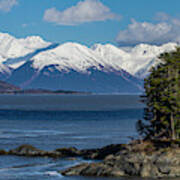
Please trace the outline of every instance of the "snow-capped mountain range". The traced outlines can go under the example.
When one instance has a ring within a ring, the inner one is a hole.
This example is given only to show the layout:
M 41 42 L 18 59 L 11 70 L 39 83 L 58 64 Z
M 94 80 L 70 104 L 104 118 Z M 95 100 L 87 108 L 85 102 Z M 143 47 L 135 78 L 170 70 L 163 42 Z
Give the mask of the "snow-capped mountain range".
M 134 47 L 122 47 L 120 48 L 110 44 L 103 45 L 101 44 L 96 44 L 90 48 L 80 44 L 70 42 L 63 44 L 57 44 L 44 41 L 43 39 L 37 36 L 33 36 L 22 39 L 18 39 L 8 34 L 0 33 L 0 79 L 4 80 L 24 88 L 38 88 L 59 89 L 110 93 L 127 93 L 142 92 L 142 79 L 147 76 L 151 67 L 159 63 L 158 56 L 162 53 L 172 51 L 177 47 L 177 43 L 170 43 L 159 46 L 154 46 L 145 44 L 141 44 Z

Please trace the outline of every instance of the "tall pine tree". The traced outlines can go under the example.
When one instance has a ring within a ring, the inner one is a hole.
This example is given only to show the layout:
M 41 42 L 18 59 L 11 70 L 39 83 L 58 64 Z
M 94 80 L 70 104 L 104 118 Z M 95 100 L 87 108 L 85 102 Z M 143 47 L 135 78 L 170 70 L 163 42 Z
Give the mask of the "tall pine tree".
M 137 123 L 137 129 L 140 135 L 144 136 L 147 139 L 161 139 L 163 138 L 175 140 L 180 138 L 180 48 L 177 48 L 177 50 L 173 52 L 160 55 L 161 64 L 156 67 L 152 68 L 151 73 L 149 77 L 145 79 L 144 88 L 145 86 L 145 96 L 142 97 L 147 107 L 144 109 L 144 120 L 139 120 Z

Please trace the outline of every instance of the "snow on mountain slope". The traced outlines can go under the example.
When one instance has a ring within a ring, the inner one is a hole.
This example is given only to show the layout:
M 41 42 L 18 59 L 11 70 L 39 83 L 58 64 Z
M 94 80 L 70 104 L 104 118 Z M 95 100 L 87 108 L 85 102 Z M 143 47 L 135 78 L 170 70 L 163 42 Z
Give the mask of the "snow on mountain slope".
M 128 72 L 128 69 L 124 68 L 123 63 L 126 62 L 127 62 L 127 60 L 131 58 L 130 54 L 122 50 L 121 49 L 110 44 L 103 45 L 99 44 L 96 44 L 90 48 L 101 58 L 104 63 L 109 65 L 112 68 L 116 70 L 119 70 L 123 68 L 124 70 Z
M 148 75 L 151 68 L 160 62 L 157 57 L 162 53 L 171 51 L 176 49 L 177 43 L 171 43 L 165 44 L 161 46 L 154 46 L 145 44 L 141 44 L 127 50 L 124 50 L 127 48 L 119 48 L 109 44 L 104 45 L 98 44 L 95 45 L 90 48 L 76 43 L 65 43 L 51 50 L 46 51 L 38 54 L 38 55 L 33 57 L 33 67 L 37 69 L 42 69 L 46 66 L 55 64 L 60 66 L 58 66 L 60 71 L 65 70 L 72 69 L 76 71 L 83 72 L 87 72 L 87 69 L 91 67 L 95 67 L 100 70 L 104 70 L 109 71 L 113 70 L 119 71 L 123 69 L 134 76 L 142 79 Z
M 1 63 L 0 64 L 0 78 L 1 80 L 5 80 L 7 78 L 11 75 L 11 69 L 7 66 Z M 0 58 L 1 60 L 1 55 Z
M 37 56 L 33 57 L 33 67 L 37 69 L 41 69 L 46 66 L 55 64 L 59 65 L 59 70 L 65 70 L 72 69 L 81 72 L 86 72 L 88 68 L 92 67 L 96 67 L 97 69 L 102 70 L 110 71 L 113 69 L 117 71 L 123 69 L 133 75 L 139 78 L 143 78 L 147 76 L 151 67 L 159 63 L 158 59 L 157 57 L 163 52 L 175 50 L 177 43 L 169 43 L 162 46 L 154 46 L 145 44 L 141 44 L 135 47 L 130 49 L 127 51 L 123 48 L 121 49 L 110 44 L 103 45 L 99 44 L 95 45 L 91 48 L 75 43 L 65 43 L 51 50 L 46 51 L 38 54 Z
M 28 37 L 24 39 L 17 39 L 10 35 L 5 33 L 0 33 L 0 62 L 12 68 L 16 69 L 28 61 L 33 59 L 33 67 L 40 70 L 49 65 L 58 64 L 59 71 L 66 71 L 70 69 L 81 72 L 87 72 L 87 68 L 94 67 L 102 70 L 110 71 L 113 69 L 117 71 L 123 69 L 134 76 L 142 79 L 147 76 L 151 67 L 159 63 L 157 56 L 166 51 L 170 51 L 174 50 L 177 45 L 176 43 L 171 43 L 165 44 L 161 46 L 154 46 L 145 44 L 141 44 L 136 46 L 132 48 L 128 47 L 123 47 L 119 48 L 110 44 L 103 45 L 99 44 L 96 44 L 90 48 L 77 43 L 66 43 L 58 46 L 58 45 L 53 46 L 53 44 L 45 41 L 38 36 L 34 36 Z
M 6 73 L 10 75 L 11 73 L 11 71 L 9 67 L 1 63 L 0 64 L 0 73 Z
M 7 59 L 12 58 L 10 59 L 15 58 L 22 57 L 30 53 L 31 53 L 40 48 L 44 48 L 50 45 L 52 43 L 46 42 L 38 36 L 34 36 L 28 37 L 24 39 L 17 39 L 14 37 L 6 33 L 0 33 L 0 53 L 1 59 L 0 57 L 0 62 L 5 62 Z M 21 65 L 20 63 L 19 65 Z
M 2 63 L 2 62 L 4 59 L 0 54 L 0 78 L 3 79 L 4 79 L 11 74 L 11 69 L 7 66 Z
M 41 53 L 36 56 L 33 57 L 33 67 L 40 70 L 47 66 L 52 65 L 59 65 L 57 66 L 59 70 L 59 71 L 63 71 L 74 70 L 80 72 L 87 72 L 87 68 L 95 67 L 100 70 L 103 67 L 108 65 L 102 58 L 89 48 L 85 46 L 75 43 L 65 43 L 51 50 L 46 51 Z M 119 70 L 121 69 L 120 67 Z
M 92 48 L 103 60 L 112 65 L 113 68 L 117 69 L 121 68 L 125 70 L 131 74 L 139 78 L 143 78 L 146 77 L 150 70 L 152 66 L 154 66 L 159 63 L 158 57 L 161 53 L 170 51 L 175 50 L 175 49 L 177 45 L 176 43 L 170 43 L 160 46 L 154 46 L 145 44 L 141 44 L 136 46 L 133 48 L 125 48 L 127 47 L 119 48 L 108 44 L 106 45 L 102 45 L 98 44 L 92 47 Z

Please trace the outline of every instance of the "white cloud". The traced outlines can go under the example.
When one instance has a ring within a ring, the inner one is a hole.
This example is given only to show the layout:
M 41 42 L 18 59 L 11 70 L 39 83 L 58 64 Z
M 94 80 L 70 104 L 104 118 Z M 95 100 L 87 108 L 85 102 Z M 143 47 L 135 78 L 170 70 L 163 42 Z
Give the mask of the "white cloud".
M 164 13 L 159 13 L 157 17 L 157 18 L 159 22 L 152 24 L 154 23 L 144 22 L 138 22 L 132 19 L 132 23 L 128 26 L 129 27 L 125 30 L 120 31 L 116 39 L 120 46 L 121 45 L 135 45 L 141 43 L 155 44 L 159 45 L 165 43 L 172 42 L 176 42 L 180 43 L 180 20 L 175 18 L 173 18 Z
M 51 8 L 46 10 L 44 16 L 44 20 L 46 21 L 55 23 L 59 25 L 76 25 L 87 22 L 100 21 L 110 20 L 119 18 L 116 14 L 112 13 L 110 9 L 106 6 L 102 4 L 99 0 L 84 0 L 86 1 L 81 1 L 76 5 L 69 8 L 63 11 L 59 11 L 55 8 Z
M 0 11 L 5 11 L 6 12 L 10 11 L 13 6 L 17 5 L 17 0 L 0 0 Z

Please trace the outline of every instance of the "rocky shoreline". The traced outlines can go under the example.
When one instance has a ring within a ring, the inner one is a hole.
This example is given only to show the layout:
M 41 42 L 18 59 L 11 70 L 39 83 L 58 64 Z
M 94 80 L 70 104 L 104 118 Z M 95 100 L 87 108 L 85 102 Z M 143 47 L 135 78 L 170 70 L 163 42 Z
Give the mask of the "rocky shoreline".
M 60 148 L 53 151 L 46 151 L 38 149 L 30 145 L 23 145 L 17 148 L 8 151 L 0 150 L 0 155 L 10 155 L 23 156 L 40 157 L 63 158 L 73 158 L 80 157 L 84 159 L 101 160 L 101 161 L 94 163 L 84 163 L 67 169 L 60 172 L 58 172 L 65 176 L 84 176 L 107 177 L 130 177 L 137 176 L 135 177 L 168 178 L 173 178 L 180 177 L 180 142 L 160 141 L 143 141 L 137 140 L 128 144 L 124 144 L 110 145 L 102 148 L 96 149 L 79 150 L 73 147 L 69 148 Z
M 66 148 L 59 148 L 52 151 L 47 151 L 41 150 L 31 145 L 25 144 L 14 149 L 8 150 L 10 151 L 0 150 L 0 155 L 12 155 L 19 156 L 38 157 L 42 157 L 59 158 L 63 158 L 80 157 L 84 159 L 101 160 L 103 160 L 107 155 L 112 154 L 116 154 L 116 153 L 124 148 L 124 145 L 120 144 L 114 145 L 110 145 L 102 148 L 96 149 L 88 149 L 78 150 L 78 149 L 74 147 Z

